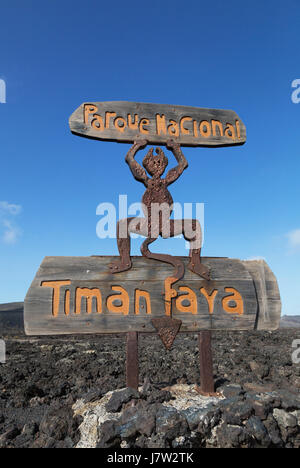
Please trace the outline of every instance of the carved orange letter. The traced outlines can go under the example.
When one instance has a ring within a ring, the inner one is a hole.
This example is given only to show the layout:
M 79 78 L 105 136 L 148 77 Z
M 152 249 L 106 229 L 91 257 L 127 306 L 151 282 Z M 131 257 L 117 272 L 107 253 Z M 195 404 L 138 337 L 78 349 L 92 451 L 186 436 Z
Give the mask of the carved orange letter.
M 104 130 L 104 126 L 102 117 L 101 116 L 96 114 L 94 117 L 94 118 L 91 123 L 92 127 L 97 130 L 102 131 Z
M 166 134 L 166 126 L 165 117 L 164 113 L 163 115 L 156 114 L 156 131 L 159 136 L 162 133 Z
M 149 119 L 144 118 L 142 119 L 141 120 L 139 125 L 139 129 L 140 133 L 145 134 L 149 134 L 149 130 L 146 128 L 145 127 L 146 125 L 147 127 L 150 123 Z
M 76 291 L 76 297 L 75 301 L 76 303 L 75 310 L 75 314 L 80 314 L 81 312 L 81 301 L 82 297 L 86 297 L 86 309 L 88 314 L 92 314 L 92 301 L 94 296 L 96 298 L 97 306 L 97 312 L 100 313 L 102 312 L 102 299 L 101 295 L 100 290 L 96 288 L 92 289 L 86 288 L 77 288 Z
M 116 113 L 114 112 L 105 112 L 105 128 L 109 128 L 110 124 L 110 118 L 112 117 L 116 117 Z
M 189 312 L 193 314 L 197 314 L 197 299 L 196 295 L 193 290 L 188 287 L 179 287 L 179 291 L 187 292 L 187 294 L 183 295 L 177 297 L 176 302 L 176 308 L 181 312 Z M 186 306 L 181 303 L 185 300 L 188 300 L 191 304 Z
M 135 131 L 138 127 L 138 114 L 134 114 L 134 122 L 132 122 L 132 119 L 131 114 L 128 114 L 127 117 L 128 125 L 129 129 L 134 129 Z
M 205 288 L 201 288 L 200 291 L 203 294 L 207 301 L 209 308 L 209 313 L 213 315 L 214 305 L 215 298 L 218 292 L 218 290 L 214 289 L 210 295 L 209 295 L 206 290 Z
M 190 131 L 186 128 L 184 127 L 184 123 L 187 121 L 192 121 L 192 118 L 190 117 L 183 117 L 182 119 L 181 117 L 180 124 L 180 129 L 182 134 L 190 135 Z
M 225 136 L 232 139 L 233 140 L 237 139 L 236 138 L 235 131 L 233 125 L 229 124 L 227 124 L 227 126 L 225 130 Z
M 88 120 L 89 114 L 93 114 L 97 112 L 98 108 L 96 106 L 88 104 L 85 104 L 84 109 L 84 123 L 87 124 L 88 124 Z
M 203 137 L 208 138 L 211 134 L 211 126 L 209 122 L 204 120 L 205 121 L 201 121 L 200 126 L 200 132 Z
M 177 291 L 171 288 L 172 284 L 176 282 L 178 278 L 168 277 L 165 280 L 165 314 L 168 316 L 172 315 L 171 314 L 171 299 L 177 296 Z
M 125 129 L 127 124 L 125 119 L 121 117 L 117 117 L 114 121 L 114 125 L 117 130 L 121 132 L 124 132 Z
M 198 137 L 197 121 L 195 120 L 193 120 L 193 129 L 194 137 Z
M 58 314 L 59 310 L 60 292 L 60 287 L 66 285 L 70 285 L 71 281 L 67 280 L 65 281 L 45 281 L 41 283 L 42 288 L 43 287 L 51 287 L 53 288 L 52 309 L 52 313 L 55 318 Z
M 178 137 L 179 135 L 179 128 L 178 124 L 174 119 L 173 121 L 171 118 L 170 123 L 168 126 L 168 133 L 172 136 Z
M 110 288 L 114 291 L 118 291 L 122 294 L 117 294 L 109 296 L 107 299 L 107 307 L 110 312 L 124 313 L 122 314 L 127 315 L 128 315 L 129 311 L 129 296 L 126 290 L 120 286 L 113 286 Z M 119 306 L 114 305 L 113 302 L 116 300 L 121 300 L 122 304 Z
M 223 136 L 223 127 L 221 122 L 217 120 L 213 120 L 211 121 L 212 125 L 212 130 L 213 136 L 217 136 L 216 128 L 220 129 L 219 130 L 219 135 L 222 136 Z
M 233 314 L 243 315 L 244 311 L 244 308 L 242 296 L 240 294 L 236 289 L 232 288 L 224 288 L 226 293 L 227 292 L 231 293 L 231 295 L 227 296 L 222 299 L 222 306 L 224 310 L 228 313 Z M 229 306 L 229 301 L 233 301 L 237 304 L 234 306 Z
M 237 136 L 239 140 L 241 138 L 240 129 L 240 124 L 238 120 L 236 120 L 236 126 Z
M 70 313 L 70 291 L 68 288 L 65 293 L 65 303 L 64 305 L 65 315 L 67 315 L 67 317 Z
M 142 297 L 145 299 L 146 303 L 146 310 L 147 314 L 151 314 L 152 313 L 151 308 L 150 294 L 146 291 L 142 291 L 138 289 L 135 292 L 135 314 L 138 315 L 139 315 L 140 311 L 140 298 Z

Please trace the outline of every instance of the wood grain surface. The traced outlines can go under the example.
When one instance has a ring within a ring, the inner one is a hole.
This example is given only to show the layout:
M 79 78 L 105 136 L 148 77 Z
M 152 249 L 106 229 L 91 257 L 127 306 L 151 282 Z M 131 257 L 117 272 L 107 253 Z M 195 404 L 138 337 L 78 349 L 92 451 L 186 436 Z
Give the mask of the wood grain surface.
M 209 147 L 242 145 L 246 140 L 246 127 L 235 112 L 231 110 L 213 109 L 182 106 L 120 101 L 112 101 L 110 102 L 93 102 L 81 104 L 70 117 L 69 122 L 70 128 L 73 133 L 84 137 L 103 140 L 132 143 L 138 138 L 147 139 L 150 144 L 165 144 L 171 137 L 184 146 L 200 146 Z
M 117 257 L 105 256 L 101 257 L 45 257 L 26 295 L 24 306 L 25 333 L 29 335 L 70 334 L 93 333 L 119 333 L 131 331 L 144 332 L 155 332 L 150 319 L 165 316 L 166 278 L 172 276 L 173 268 L 165 263 L 140 257 L 132 257 L 133 265 L 131 270 L 114 275 L 109 272 L 108 264 Z M 276 278 L 264 261 L 242 261 L 238 259 L 204 257 L 203 261 L 211 270 L 212 281 L 206 281 L 187 269 L 188 257 L 180 257 L 185 265 L 185 277 L 173 286 L 176 294 L 172 301 L 172 317 L 182 320 L 181 332 L 196 332 L 201 330 L 224 329 L 242 330 L 259 329 L 273 330 L 278 328 L 281 312 L 281 302 Z

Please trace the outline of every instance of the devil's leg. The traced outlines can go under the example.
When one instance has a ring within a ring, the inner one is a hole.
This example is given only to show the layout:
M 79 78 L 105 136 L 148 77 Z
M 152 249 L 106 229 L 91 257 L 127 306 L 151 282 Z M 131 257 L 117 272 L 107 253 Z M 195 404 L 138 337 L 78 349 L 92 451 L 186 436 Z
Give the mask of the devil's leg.
M 111 273 L 118 273 L 130 269 L 132 265 L 130 255 L 130 235 L 128 229 L 129 222 L 133 218 L 126 218 L 118 221 L 117 226 L 117 242 L 120 258 L 109 265 Z
M 201 256 L 202 234 L 201 227 L 199 221 L 194 219 L 189 219 L 185 220 L 174 220 L 173 223 L 174 228 L 173 229 L 175 236 L 182 233 L 185 239 L 190 242 L 190 250 L 189 254 L 190 260 L 188 267 L 191 271 L 197 274 L 207 280 L 211 279 L 210 278 L 210 272 L 208 268 L 201 262 Z
M 109 267 L 112 273 L 118 273 L 129 270 L 131 268 L 132 264 L 130 256 L 130 233 L 139 234 L 143 236 L 147 236 L 146 221 L 144 218 L 127 218 L 120 220 L 117 224 L 117 242 L 120 258 L 109 265 Z

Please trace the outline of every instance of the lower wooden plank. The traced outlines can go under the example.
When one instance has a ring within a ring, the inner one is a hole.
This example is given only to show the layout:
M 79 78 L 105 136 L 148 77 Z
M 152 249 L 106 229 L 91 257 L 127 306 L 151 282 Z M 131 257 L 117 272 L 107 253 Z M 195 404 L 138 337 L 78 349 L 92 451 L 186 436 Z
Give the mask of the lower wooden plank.
M 185 266 L 185 277 L 170 289 L 165 281 L 173 272 L 172 266 L 142 257 L 134 257 L 132 270 L 115 275 L 111 274 L 108 269 L 108 264 L 116 257 L 45 257 L 30 287 L 25 299 L 24 308 L 25 332 L 29 335 L 105 333 L 154 332 L 151 319 L 169 314 L 165 303 L 172 302 L 172 317 L 182 320 L 181 332 L 220 329 L 244 330 L 251 329 L 274 329 L 278 327 L 281 309 L 280 296 L 275 276 L 264 262 L 243 262 L 237 259 L 215 258 L 204 258 L 203 262 L 210 267 L 212 280 L 207 282 L 187 269 L 188 258 L 180 257 Z

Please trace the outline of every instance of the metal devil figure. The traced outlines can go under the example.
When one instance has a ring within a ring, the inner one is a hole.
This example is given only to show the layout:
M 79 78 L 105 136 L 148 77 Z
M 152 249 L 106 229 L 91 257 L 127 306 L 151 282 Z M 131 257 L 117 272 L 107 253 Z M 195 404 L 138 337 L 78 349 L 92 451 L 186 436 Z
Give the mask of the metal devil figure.
M 264 260 L 243 261 L 238 259 L 201 256 L 202 230 L 198 219 L 172 219 L 173 201 L 169 188 L 189 166 L 182 147 L 217 147 L 243 145 L 247 139 L 245 125 L 234 111 L 158 104 L 111 101 L 83 103 L 71 116 L 69 122 L 72 133 L 87 138 L 133 144 L 125 157 L 134 178 L 146 186 L 141 205 L 145 216 L 120 219 L 117 226 L 117 241 L 119 256 L 65 257 L 45 257 L 26 295 L 24 306 L 25 333 L 29 335 L 108 333 L 127 333 L 127 357 L 126 364 L 127 386 L 137 388 L 139 383 L 138 362 L 138 333 L 158 333 L 166 349 L 170 349 L 178 332 L 199 333 L 201 392 L 207 394 L 214 392 L 211 344 L 211 330 L 272 330 L 278 328 L 281 312 L 281 302 L 276 278 Z M 179 257 L 150 251 L 149 246 L 160 237 L 166 239 L 181 235 L 189 244 L 189 257 Z M 137 163 L 136 154 L 149 145 L 165 146 L 176 160 L 176 165 L 167 171 L 168 159 L 162 147 L 146 149 L 142 164 Z M 133 232 L 144 237 L 141 248 L 142 256 L 130 257 L 130 236 Z
M 160 236 L 164 238 L 174 237 L 182 233 L 186 240 L 190 242 L 190 259 L 188 267 L 191 271 L 208 280 L 210 279 L 209 269 L 201 263 L 201 227 L 198 220 L 175 220 L 169 219 L 172 213 L 173 201 L 168 186 L 176 181 L 188 166 L 187 162 L 178 143 L 171 139 L 166 142 L 166 147 L 172 151 L 179 165 L 169 171 L 164 179 L 162 176 L 168 164 L 168 160 L 161 148 L 156 148 L 156 155 L 153 154 L 153 148 L 149 149 L 143 161 L 144 168 L 140 166 L 134 158 L 138 150 L 147 145 L 147 139 L 136 140 L 126 156 L 126 160 L 135 179 L 144 184 L 146 189 L 142 199 L 142 206 L 146 218 L 130 218 L 119 220 L 117 228 L 117 239 L 120 259 L 109 265 L 113 274 L 131 269 L 132 264 L 130 254 L 130 232 L 146 237 L 141 248 L 141 254 L 147 258 L 171 264 L 175 267 L 174 275 L 166 279 L 171 287 L 184 276 L 184 265 L 181 260 L 170 255 L 150 253 L 148 246 Z M 170 298 L 165 308 L 169 310 L 168 317 L 152 319 L 153 324 L 167 349 L 170 348 L 180 328 L 181 320 L 171 319 L 172 311 Z

